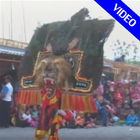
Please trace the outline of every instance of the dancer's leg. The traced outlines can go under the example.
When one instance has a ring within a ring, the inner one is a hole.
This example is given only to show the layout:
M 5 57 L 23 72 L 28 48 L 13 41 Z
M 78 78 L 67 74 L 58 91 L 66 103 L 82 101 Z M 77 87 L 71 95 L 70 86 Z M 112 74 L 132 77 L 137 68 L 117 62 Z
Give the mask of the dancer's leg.
M 48 133 L 49 137 L 48 135 L 48 140 L 60 140 L 58 136 L 58 131 L 62 124 L 63 118 L 62 116 L 59 115 L 55 116 L 55 117 L 53 121 L 53 123 L 49 131 L 49 135 Z
M 36 130 L 35 133 L 35 140 L 43 140 L 44 139 L 46 135 L 46 131 L 38 130 Z

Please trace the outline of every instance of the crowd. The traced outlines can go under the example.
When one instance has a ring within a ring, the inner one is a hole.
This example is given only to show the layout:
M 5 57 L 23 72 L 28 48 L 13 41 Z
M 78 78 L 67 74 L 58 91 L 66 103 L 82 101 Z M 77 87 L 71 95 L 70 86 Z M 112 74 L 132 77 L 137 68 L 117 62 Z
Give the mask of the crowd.
M 115 125 L 126 125 L 139 126 L 140 124 L 140 84 L 136 81 L 132 81 L 125 80 L 114 82 L 105 80 L 105 76 L 103 76 L 101 82 L 100 86 L 98 88 L 95 92 L 94 96 L 95 98 L 95 102 L 98 109 L 99 119 L 99 121 L 103 124 L 101 125 L 107 126 L 108 124 Z
M 10 109 L 10 117 L 9 121 L 10 125 L 20 127 L 36 127 L 37 125 L 38 120 L 39 118 L 40 110 L 40 106 L 33 106 L 19 105 L 15 105 L 14 102 L 13 102 Z
M 72 111 L 74 119 L 70 122 L 63 121 L 62 127 L 67 128 L 95 128 L 98 126 L 105 126 L 112 125 L 110 126 L 119 125 L 123 125 L 140 126 L 140 84 L 136 81 L 128 81 L 126 80 L 114 82 L 106 80 L 105 79 L 105 75 L 103 75 L 99 86 L 95 92 L 94 90 L 93 96 L 98 112 L 89 113 Z M 10 118 L 8 123 L 13 126 L 22 127 L 36 127 L 39 118 L 40 110 L 40 106 L 34 106 L 16 105 L 16 101 L 15 103 L 17 93 L 16 95 L 16 92 L 13 97 L 13 101 L 11 98 L 12 103 L 10 107 Z M 3 104 L 4 100 L 2 100 L 1 104 L 0 105 L 0 121 L 3 112 L 6 113 L 2 109 Z M 6 96 L 1 95 L 0 98 L 1 99 L 6 99 L 7 102 Z M 10 79 L 8 77 L 7 79 L 7 83 L 10 83 Z M 4 88 L 4 90 L 2 93 L 6 92 Z M 2 124 L 1 120 L 0 122 L 0 126 Z M 3 115 L 7 115 L 9 114 L 5 114 Z M 9 126 L 8 124 L 7 127 Z

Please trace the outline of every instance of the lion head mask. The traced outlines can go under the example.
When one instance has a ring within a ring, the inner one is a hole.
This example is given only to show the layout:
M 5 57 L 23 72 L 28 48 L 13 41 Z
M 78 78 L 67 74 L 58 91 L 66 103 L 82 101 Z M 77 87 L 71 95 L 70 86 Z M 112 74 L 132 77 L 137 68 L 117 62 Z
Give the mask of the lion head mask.
M 65 88 L 68 87 L 68 80 L 71 75 L 71 67 L 67 61 L 63 58 L 59 57 L 56 57 L 52 58 L 47 58 L 42 60 L 38 65 L 38 66 L 35 71 L 35 80 L 36 84 L 37 84 L 41 87 L 42 87 L 46 84 L 45 81 L 45 80 L 49 80 L 50 82 L 54 84 L 59 88 L 61 89 L 65 87 Z

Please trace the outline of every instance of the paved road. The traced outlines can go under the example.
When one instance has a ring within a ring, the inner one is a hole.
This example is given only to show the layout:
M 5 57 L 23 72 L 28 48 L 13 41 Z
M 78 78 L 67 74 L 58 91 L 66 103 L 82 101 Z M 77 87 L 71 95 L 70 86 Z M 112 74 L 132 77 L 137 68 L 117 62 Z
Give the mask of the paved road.
M 113 126 L 111 127 L 102 127 L 91 129 L 62 129 L 59 131 L 59 135 L 62 140 L 98 140 L 139 140 L 140 138 L 140 127 L 136 127 L 118 126 Z M 0 140 L 33 140 L 34 138 L 34 130 L 36 129 L 30 128 L 8 128 L 10 129 L 0 130 Z

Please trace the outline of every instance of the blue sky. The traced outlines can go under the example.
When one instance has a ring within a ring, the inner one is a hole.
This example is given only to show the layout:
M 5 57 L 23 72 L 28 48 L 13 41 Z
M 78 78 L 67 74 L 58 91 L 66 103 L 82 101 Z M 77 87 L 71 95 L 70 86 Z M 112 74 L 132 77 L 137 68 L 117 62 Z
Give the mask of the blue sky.
M 113 18 L 97 4 L 92 0 L 88 1 L 82 1 L 78 0 L 72 1 L 67 0 L 63 1 L 58 0 L 44 1 L 32 1 L 34 0 L 27 1 L 25 0 L 24 3 L 25 18 L 26 26 L 26 30 L 27 42 L 29 42 L 33 34 L 34 30 L 38 25 L 38 21 L 41 24 L 56 21 L 66 20 L 72 16 L 70 15 L 72 15 L 80 9 L 84 7 L 88 8 L 90 12 L 91 17 L 94 18 L 102 18 L 106 19 Z M 111 59 L 114 59 L 114 55 L 110 47 L 110 45 L 118 39 L 121 41 L 126 41 L 124 42 L 130 43 L 133 41 L 140 47 L 140 42 L 123 27 L 118 23 L 116 21 L 115 27 L 104 47 L 105 52 L 105 56 L 106 56 Z M 24 30 L 23 17 L 22 7 L 22 3 L 20 0 L 18 1 L 12 1 L 12 5 L 13 11 L 12 16 L 13 14 L 13 39 L 16 40 L 20 41 L 25 42 Z M 1 1 L 1 7 L 0 26 L 0 36 L 2 39 L 3 35 L 3 30 L 1 29 L 4 29 L 4 38 L 10 39 L 10 22 L 11 24 L 10 15 L 10 2 L 5 0 L 6 1 Z M 122 0 L 131 8 L 139 15 L 140 15 L 140 10 L 139 6 L 140 4 L 140 0 L 132 0 L 134 1 Z M 133 52 L 130 56 L 131 57 L 133 56 Z M 1 19 L 3 15 L 4 19 Z M 4 25 L 3 27 L 3 23 L 4 21 Z M 138 50 L 140 53 L 140 49 Z

